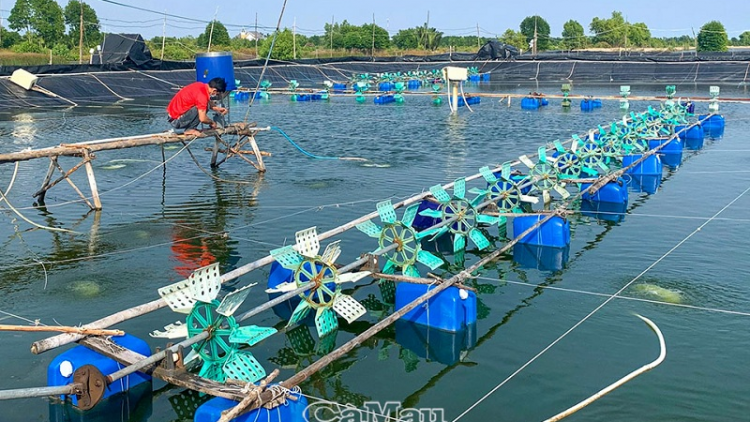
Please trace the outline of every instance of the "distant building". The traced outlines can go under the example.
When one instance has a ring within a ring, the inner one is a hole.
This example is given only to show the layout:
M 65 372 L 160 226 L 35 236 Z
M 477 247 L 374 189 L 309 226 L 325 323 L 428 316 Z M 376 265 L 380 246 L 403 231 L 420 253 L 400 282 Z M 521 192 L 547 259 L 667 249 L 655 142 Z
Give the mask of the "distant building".
M 263 34 L 259 32 L 253 31 L 248 31 L 244 29 L 242 29 L 238 36 L 238 38 L 248 40 L 250 41 L 261 40 L 263 39 Z

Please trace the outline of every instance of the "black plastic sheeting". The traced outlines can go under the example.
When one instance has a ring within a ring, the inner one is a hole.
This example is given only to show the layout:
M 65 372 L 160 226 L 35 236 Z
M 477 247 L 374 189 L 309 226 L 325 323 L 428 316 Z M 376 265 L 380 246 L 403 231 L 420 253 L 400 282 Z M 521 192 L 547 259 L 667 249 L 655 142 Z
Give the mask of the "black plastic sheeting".
M 388 58 L 375 58 L 363 57 L 306 59 L 293 62 L 270 61 L 263 78 L 272 82 L 274 88 L 285 88 L 291 79 L 297 80 L 302 88 L 322 88 L 323 81 L 347 83 L 355 76 L 364 73 L 401 72 L 438 69 L 446 66 L 477 67 L 481 73 L 490 73 L 491 82 L 505 83 L 543 83 L 640 84 L 657 83 L 670 84 L 693 83 L 744 84 L 750 82 L 750 53 L 718 53 L 696 56 L 685 53 L 666 53 L 646 55 L 642 53 L 552 53 L 546 52 L 536 57 L 522 56 L 509 60 L 473 60 L 474 54 L 461 54 Z M 167 101 L 179 88 L 196 80 L 195 63 L 151 60 L 138 65 L 131 59 L 122 62 L 99 65 L 66 65 L 27 67 L 24 69 L 39 76 L 37 85 L 55 95 L 25 90 L 10 82 L 9 77 L 16 67 L 0 67 L 0 103 L 5 107 L 18 108 L 71 106 L 71 102 L 80 105 L 104 105 L 130 99 L 158 98 Z M 235 79 L 239 79 L 241 87 L 254 89 L 259 82 L 264 60 L 235 61 Z

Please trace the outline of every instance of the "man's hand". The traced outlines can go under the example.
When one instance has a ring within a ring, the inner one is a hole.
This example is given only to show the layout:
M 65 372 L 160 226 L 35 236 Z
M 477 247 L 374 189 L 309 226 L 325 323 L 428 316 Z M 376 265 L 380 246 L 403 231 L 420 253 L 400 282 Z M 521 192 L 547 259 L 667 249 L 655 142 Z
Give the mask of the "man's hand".
M 217 107 L 212 107 L 212 110 L 222 115 L 226 115 L 228 112 L 227 108 L 215 106 Z

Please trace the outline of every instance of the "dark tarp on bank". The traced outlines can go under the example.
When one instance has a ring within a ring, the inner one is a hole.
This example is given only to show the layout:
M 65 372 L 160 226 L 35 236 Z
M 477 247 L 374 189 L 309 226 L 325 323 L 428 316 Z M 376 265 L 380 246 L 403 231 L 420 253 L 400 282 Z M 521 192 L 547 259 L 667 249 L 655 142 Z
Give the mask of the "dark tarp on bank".
M 263 77 L 272 82 L 274 88 L 285 88 L 292 79 L 298 80 L 301 88 L 321 88 L 324 80 L 347 84 L 354 75 L 365 73 L 399 72 L 439 69 L 446 66 L 477 67 L 481 73 L 490 73 L 491 82 L 522 84 L 573 82 L 579 84 L 670 84 L 693 83 L 744 84 L 750 82 L 750 53 L 715 53 L 696 56 L 686 53 L 669 53 L 649 54 L 629 52 L 621 53 L 583 52 L 563 53 L 545 52 L 535 57 L 523 55 L 511 59 L 474 60 L 475 54 L 468 53 L 382 58 L 359 57 L 307 59 L 290 62 L 271 61 Z M 122 36 L 121 48 L 112 48 L 112 55 L 101 56 L 114 62 L 97 65 L 65 65 L 25 67 L 24 69 L 39 76 L 37 85 L 69 101 L 33 91 L 26 91 L 10 82 L 9 77 L 17 67 L 0 67 L 0 107 L 18 108 L 68 106 L 71 101 L 79 105 L 106 105 L 125 99 L 155 98 L 166 103 L 177 89 L 196 80 L 195 62 L 141 61 L 151 53 L 137 48 L 137 36 Z M 264 60 L 235 61 L 234 72 L 242 87 L 253 89 L 257 86 Z M 103 51 L 108 52 L 110 47 L 105 43 Z
M 101 51 L 93 56 L 94 64 L 99 64 L 103 63 L 114 64 L 132 63 L 136 66 L 141 66 L 153 60 L 152 56 L 150 51 L 143 38 L 138 34 L 116 34 L 106 33 L 101 46 Z

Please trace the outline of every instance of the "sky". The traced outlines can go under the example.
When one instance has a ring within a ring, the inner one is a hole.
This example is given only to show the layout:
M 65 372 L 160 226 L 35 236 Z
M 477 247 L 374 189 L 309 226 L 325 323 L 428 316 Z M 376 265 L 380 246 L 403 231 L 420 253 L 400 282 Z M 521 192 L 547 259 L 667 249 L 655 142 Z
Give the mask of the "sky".
M 280 27 L 296 28 L 298 35 L 323 35 L 325 23 L 346 21 L 355 25 L 374 22 L 394 35 L 399 30 L 423 25 L 429 17 L 429 25 L 448 35 L 476 36 L 478 31 L 482 37 L 500 36 L 508 29 L 519 30 L 520 23 L 525 17 L 539 15 L 549 23 L 552 37 L 560 37 L 564 23 L 571 19 L 580 22 L 589 36 L 588 27 L 594 16 L 603 19 L 610 18 L 613 11 L 620 11 L 630 23 L 646 23 L 654 37 L 667 37 L 691 35 L 707 22 L 717 20 L 723 24 L 730 38 L 737 37 L 744 31 L 750 31 L 750 0 L 720 0 L 720 8 L 704 0 L 682 0 L 678 2 L 662 2 L 651 0 L 608 1 L 604 0 L 543 0 L 529 1 L 475 0 L 471 1 L 423 0 L 401 1 L 383 0 L 372 2 L 344 0 L 287 0 Z M 238 34 L 241 29 L 254 30 L 257 13 L 258 32 L 271 33 L 276 26 L 285 0 L 218 0 L 197 2 L 192 0 L 82 0 L 96 11 L 105 32 L 139 33 L 148 39 L 161 35 L 165 28 L 167 36 L 196 36 L 203 32 L 208 22 L 215 18 L 226 26 L 231 36 Z M 16 0 L 0 0 L 0 12 L 4 24 Z M 55 0 L 64 7 L 69 0 Z M 139 8 L 160 12 L 153 13 Z

